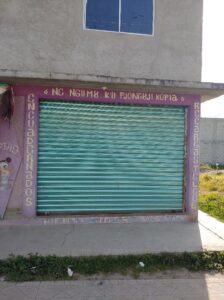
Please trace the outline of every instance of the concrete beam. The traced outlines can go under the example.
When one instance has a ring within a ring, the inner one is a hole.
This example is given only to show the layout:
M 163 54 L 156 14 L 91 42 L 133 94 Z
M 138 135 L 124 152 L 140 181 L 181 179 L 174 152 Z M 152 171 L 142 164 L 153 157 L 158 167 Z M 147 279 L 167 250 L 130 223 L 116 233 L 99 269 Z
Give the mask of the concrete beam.
M 28 71 L 6 70 L 0 69 L 0 81 L 13 85 L 20 85 L 18 84 L 31 85 L 58 86 L 81 87 L 97 88 L 105 86 L 115 89 L 123 89 L 134 90 L 138 89 L 145 90 L 160 91 L 175 93 L 179 93 L 201 95 L 203 101 L 205 101 L 224 95 L 224 83 L 197 82 L 193 81 L 162 80 L 156 79 L 115 77 L 107 76 L 101 76 L 89 74 L 85 75 L 79 74 L 81 75 L 66 73 L 55 73 L 33 72 Z

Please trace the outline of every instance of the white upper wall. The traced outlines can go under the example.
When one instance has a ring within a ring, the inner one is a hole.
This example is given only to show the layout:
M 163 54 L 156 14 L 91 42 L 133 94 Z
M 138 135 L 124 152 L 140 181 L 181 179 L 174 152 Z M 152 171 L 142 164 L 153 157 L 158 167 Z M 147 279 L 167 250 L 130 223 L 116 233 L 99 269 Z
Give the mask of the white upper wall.
M 155 0 L 155 11 L 154 36 L 107 32 L 103 32 L 83 29 L 83 10 L 85 0 L 8 0 L 0 2 L 0 76 L 4 76 L 9 71 L 14 71 L 14 76 L 25 76 L 31 72 L 38 72 L 44 78 L 49 78 L 51 73 L 103 76 L 175 80 L 201 81 L 202 13 L 203 0 Z

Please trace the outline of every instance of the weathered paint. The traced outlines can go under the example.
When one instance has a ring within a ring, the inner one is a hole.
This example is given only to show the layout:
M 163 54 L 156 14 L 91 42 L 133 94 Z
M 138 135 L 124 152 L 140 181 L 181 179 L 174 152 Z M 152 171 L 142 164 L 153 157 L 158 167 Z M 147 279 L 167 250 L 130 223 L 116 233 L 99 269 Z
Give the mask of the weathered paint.
M 61 225 L 84 224 L 117 224 L 140 223 L 145 223 L 168 222 L 186 222 L 192 219 L 186 214 L 162 214 L 158 215 L 154 214 L 150 215 L 120 215 L 119 216 L 113 215 L 101 216 L 103 215 L 94 216 L 96 215 L 80 216 L 70 216 L 62 217 L 64 216 L 56 217 L 38 217 L 29 219 L 25 218 L 15 219 L 0 220 L 0 226 L 21 225 Z
M 21 86 L 18 86 L 14 89 L 17 96 L 32 95 L 39 99 L 72 100 L 92 102 L 116 103 L 127 104 L 132 104 L 145 105 L 149 104 L 160 105 L 180 105 L 185 106 L 192 105 L 194 101 L 198 101 L 200 96 L 165 93 L 145 92 L 137 91 L 133 91 L 111 90 L 106 88 L 96 89 L 73 88 L 51 87 L 33 87 L 29 86 L 25 87 Z
M 23 212 L 26 217 L 31 217 L 35 215 L 36 205 L 36 196 L 37 178 L 36 180 L 37 174 L 37 160 L 38 138 L 38 103 L 39 105 L 38 99 L 34 93 L 29 93 L 26 99 L 25 130 L 24 153 L 24 159 L 25 163 L 24 170 L 25 171 L 24 176 L 24 191 Z
M 191 132 L 189 136 L 190 142 L 190 147 L 191 153 L 189 161 L 190 165 L 191 164 L 189 169 L 191 173 L 189 177 L 190 181 L 188 183 L 189 189 L 191 192 L 190 199 L 192 200 L 187 204 L 189 205 L 188 209 L 191 213 L 192 218 L 195 219 L 197 218 L 198 195 L 198 181 L 200 170 L 200 135 L 199 137 L 200 131 L 200 102 L 198 101 L 193 104 L 190 114 L 190 123 L 192 127 Z
M 20 166 L 21 160 L 20 148 L 17 141 L 15 129 L 13 125 L 7 120 L 0 119 L 0 218 L 3 218 L 14 184 Z
M 25 180 L 33 180 L 24 184 L 25 193 L 23 211 L 25 217 L 34 217 L 36 214 L 36 198 L 37 164 L 38 132 L 38 107 L 39 99 L 66 100 L 104 103 L 150 105 L 183 106 L 188 107 L 188 126 L 187 149 L 187 157 L 186 180 L 187 184 L 186 195 L 186 200 L 187 214 L 196 220 L 197 214 L 197 201 L 199 164 L 197 135 L 199 134 L 198 126 L 200 111 L 200 97 L 195 95 L 186 95 L 176 94 L 143 92 L 139 91 L 133 92 L 117 90 L 99 89 L 90 89 L 44 87 L 20 86 L 14 88 L 16 96 L 26 96 L 27 101 L 26 106 L 25 135 L 25 152 L 24 156 L 25 162 Z M 29 145 L 32 150 L 29 154 Z M 29 139 L 30 135 L 32 135 L 32 139 Z M 32 115 L 32 121 L 30 119 Z

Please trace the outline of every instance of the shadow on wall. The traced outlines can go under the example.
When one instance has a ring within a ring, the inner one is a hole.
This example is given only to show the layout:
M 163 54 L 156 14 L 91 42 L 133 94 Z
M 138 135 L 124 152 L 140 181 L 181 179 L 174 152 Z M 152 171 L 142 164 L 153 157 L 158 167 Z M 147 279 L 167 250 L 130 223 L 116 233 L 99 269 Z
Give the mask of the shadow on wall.
M 201 129 L 200 146 L 201 150 L 200 157 L 200 162 L 203 163 L 214 164 L 218 163 L 222 165 L 224 164 L 224 119 L 216 118 L 201 118 Z

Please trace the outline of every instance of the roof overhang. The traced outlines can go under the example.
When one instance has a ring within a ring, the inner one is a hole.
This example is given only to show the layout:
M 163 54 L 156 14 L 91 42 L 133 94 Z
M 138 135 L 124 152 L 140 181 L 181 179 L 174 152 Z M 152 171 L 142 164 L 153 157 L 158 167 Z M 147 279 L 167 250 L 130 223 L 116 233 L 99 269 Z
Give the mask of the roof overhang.
M 44 86 L 73 87 L 85 87 L 94 88 L 106 87 L 116 89 L 122 89 L 135 90 L 140 89 L 143 91 L 151 90 L 160 92 L 175 93 L 187 94 L 200 95 L 202 102 L 224 95 L 224 83 L 199 82 L 191 81 L 163 80 L 139 78 L 129 78 L 93 75 L 82 75 L 59 73 L 45 73 L 14 71 L 8 71 L 0 70 L 0 82 L 9 84 L 10 85 L 40 85 Z

